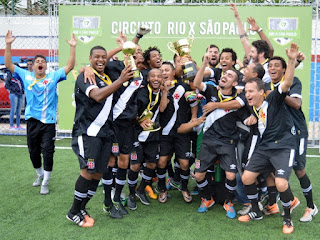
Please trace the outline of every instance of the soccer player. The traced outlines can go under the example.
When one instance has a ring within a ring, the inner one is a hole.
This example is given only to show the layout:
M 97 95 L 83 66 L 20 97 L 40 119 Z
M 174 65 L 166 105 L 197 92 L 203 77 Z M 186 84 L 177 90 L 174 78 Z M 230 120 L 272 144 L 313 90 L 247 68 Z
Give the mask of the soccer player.
M 98 85 L 92 85 L 84 82 L 84 73 L 81 73 L 76 80 L 75 89 L 76 110 L 72 135 L 72 147 L 74 152 L 78 157 L 80 167 L 81 171 L 75 185 L 74 200 L 71 208 L 66 216 L 68 220 L 72 221 L 81 227 L 93 227 L 94 221 L 86 210 L 86 205 L 95 193 L 98 185 L 103 173 L 107 169 L 108 161 L 112 145 L 112 135 L 114 134 L 111 127 L 112 123 L 113 109 L 112 104 L 114 92 L 121 87 L 123 83 L 134 77 L 131 66 L 124 68 L 120 76 L 116 81 L 112 82 L 109 76 L 103 73 L 107 62 L 107 52 L 102 46 L 95 46 L 90 51 L 89 59 L 91 68 L 95 75 L 95 80 Z
M 58 102 L 57 87 L 58 82 L 66 79 L 66 75 L 74 68 L 75 62 L 75 50 L 77 43 L 76 37 L 72 34 L 70 41 L 67 41 L 70 46 L 70 55 L 66 66 L 56 71 L 46 74 L 47 66 L 46 58 L 41 55 L 37 55 L 34 57 L 33 72 L 22 69 L 12 63 L 11 54 L 11 45 L 17 37 L 12 37 L 12 31 L 9 30 L 5 37 L 6 46 L 5 53 L 5 65 L 12 73 L 16 73 L 22 80 L 24 86 L 27 103 L 25 111 L 25 118 L 27 121 L 27 142 L 31 161 L 37 173 L 37 177 L 32 186 L 40 186 L 41 184 L 40 194 L 45 195 L 49 193 L 49 181 L 52 171 L 53 166 L 54 144 L 56 134 L 55 129 L 57 105 Z M 41 156 L 41 152 L 43 157 L 43 166 L 42 168 Z
M 163 112 L 167 104 L 167 95 L 170 84 L 170 80 L 163 84 L 162 73 L 160 69 L 155 68 L 150 70 L 148 77 L 148 83 L 147 87 L 139 89 L 137 99 L 139 124 L 138 131 L 138 140 L 140 145 L 137 163 L 139 167 L 142 162 L 146 162 L 146 166 L 143 169 L 142 178 L 141 182 L 136 192 L 136 195 L 144 205 L 149 205 L 150 202 L 145 193 L 145 188 L 147 185 L 151 185 L 152 178 L 155 174 L 155 171 L 159 157 L 159 144 L 161 131 L 158 129 L 160 125 L 160 112 Z M 129 205 L 135 206 L 135 198 L 132 202 L 133 197 L 131 193 L 128 200 L 128 207 L 131 209 Z M 150 110 L 152 113 L 152 117 L 144 118 Z M 164 86 L 160 92 L 160 86 Z
M 251 200 L 252 210 L 246 215 L 239 217 L 238 220 L 242 222 L 247 222 L 251 220 L 262 220 L 262 214 L 258 207 L 258 199 L 257 188 L 255 182 L 259 174 L 269 174 L 275 170 L 275 183 L 276 187 L 279 192 L 284 211 L 283 233 L 288 234 L 292 233 L 294 229 L 291 218 L 291 203 L 299 200 L 293 196 L 288 182 L 291 172 L 293 163 L 295 144 L 295 137 L 296 131 L 290 114 L 285 105 L 284 100 L 293 81 L 296 57 L 297 57 L 299 48 L 295 43 L 291 43 L 289 50 L 285 49 L 288 57 L 288 62 L 285 74 L 283 80 L 275 91 L 272 91 L 265 99 L 264 90 L 264 84 L 260 79 L 254 78 L 249 80 L 245 85 L 246 96 L 248 103 L 252 108 L 258 119 L 258 123 L 256 125 L 256 129 L 259 134 L 258 143 L 245 168 L 242 178 L 248 198 Z M 271 74 L 277 74 L 272 68 L 268 68 Z
M 304 216 L 300 218 L 300 222 L 307 222 L 312 221 L 313 218 L 318 212 L 317 206 L 313 202 L 312 189 L 312 185 L 310 180 L 305 170 L 308 132 L 307 126 L 304 115 L 301 108 L 302 104 L 302 98 L 301 93 L 302 89 L 302 85 L 300 81 L 297 77 L 294 77 L 292 85 L 285 99 L 288 109 L 291 114 L 296 130 L 296 143 L 297 143 L 295 151 L 296 152 L 293 167 L 295 173 L 299 180 L 302 191 L 307 201 L 307 205 Z M 274 91 L 280 84 L 283 78 L 286 67 L 286 64 L 283 58 L 279 57 L 270 58 L 269 69 L 272 82 L 266 85 L 267 94 L 271 92 L 269 91 Z M 277 211 L 276 196 L 270 197 L 268 205 L 266 207 L 266 211 L 267 215 L 280 211 Z
M 236 143 L 238 139 L 236 121 L 243 121 L 250 116 L 248 109 L 244 108 L 240 109 L 227 110 L 221 109 L 216 109 L 207 115 L 206 121 L 204 125 L 202 143 L 198 157 L 195 163 L 195 175 L 202 199 L 202 203 L 198 210 L 201 213 L 205 212 L 214 204 L 214 200 L 209 193 L 208 188 L 208 182 L 205 177 L 207 169 L 218 159 L 221 161 L 221 168 L 226 172 L 226 181 L 225 185 L 228 193 L 224 205 L 228 218 L 235 218 L 236 214 L 232 202 L 236 185 L 236 174 L 237 170 L 236 153 Z M 238 97 L 235 87 L 238 82 L 239 76 L 237 70 L 227 70 L 220 80 L 219 85 L 219 90 L 214 86 L 210 84 L 206 84 L 202 82 L 204 72 L 210 57 L 209 53 L 204 56 L 203 63 L 195 79 L 194 83 L 197 89 L 206 97 L 207 101 L 218 102 L 225 102 L 237 99 L 244 107 L 244 101 Z
M 159 195 L 158 200 L 162 203 L 166 202 L 168 195 L 165 183 L 166 183 L 166 166 L 172 155 L 174 153 L 178 159 L 181 169 L 180 178 L 181 176 L 181 191 L 184 201 L 188 203 L 192 201 L 192 198 L 187 188 L 190 172 L 189 167 L 190 145 L 190 139 L 188 134 L 177 134 L 177 128 L 183 123 L 189 122 L 191 119 L 196 118 L 196 103 L 189 104 L 184 97 L 185 92 L 192 90 L 190 86 L 183 82 L 178 82 L 168 78 L 170 76 L 174 76 L 174 74 L 169 74 L 170 70 L 166 74 L 165 80 L 171 80 L 173 83 L 167 95 L 167 100 L 168 104 L 165 110 L 160 117 L 160 124 L 162 128 L 162 134 L 160 140 L 160 157 L 158 162 L 157 171 Z M 168 62 L 168 63 L 162 65 L 167 65 L 174 72 L 174 68 L 172 64 Z

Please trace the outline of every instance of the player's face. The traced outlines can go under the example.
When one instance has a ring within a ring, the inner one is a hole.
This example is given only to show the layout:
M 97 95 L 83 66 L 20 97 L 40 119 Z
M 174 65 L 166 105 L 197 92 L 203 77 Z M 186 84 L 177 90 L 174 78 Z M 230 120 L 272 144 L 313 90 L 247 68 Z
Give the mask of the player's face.
M 230 70 L 227 70 L 225 74 L 220 78 L 219 85 L 221 89 L 230 89 L 237 84 L 236 79 L 237 79 L 237 75 L 234 71 Z
M 211 48 L 209 48 L 207 52 L 210 54 L 211 54 L 211 58 L 209 62 L 209 64 L 211 67 L 215 67 L 219 62 L 219 58 L 220 54 L 218 49 L 215 47 Z
M 94 50 L 93 50 L 92 54 L 89 58 L 90 63 L 91 67 L 95 69 L 98 73 L 103 73 L 107 62 L 107 52 L 104 50 L 100 49 L 96 49 Z
M 254 62 L 258 62 L 258 54 L 257 49 L 253 46 L 252 45 L 249 53 L 249 56 L 252 60 Z
M 251 83 L 246 83 L 245 88 L 245 95 L 249 105 L 251 106 L 260 107 L 264 99 L 264 92 L 265 91 L 261 90 L 259 92 L 258 87 L 256 82 L 249 82 Z
M 162 84 L 162 75 L 160 69 L 153 69 L 149 72 L 148 77 L 149 84 L 153 90 L 157 90 L 159 89 L 161 84 Z
M 32 61 L 27 61 L 27 67 L 29 71 L 33 71 L 33 65 Z
M 162 77 L 164 81 L 169 80 L 174 80 L 175 78 L 175 71 L 170 65 L 166 64 L 165 64 L 160 67 L 160 68 L 162 72 Z
M 40 57 L 37 57 L 34 61 L 33 69 L 34 69 L 36 75 L 41 75 L 39 76 L 45 75 L 46 69 L 47 69 L 47 65 L 46 60 Z
M 232 60 L 232 53 L 228 52 L 223 52 L 220 56 L 220 62 L 221 68 L 223 72 L 227 71 L 228 69 L 232 69 L 234 64 L 235 64 L 235 61 Z
M 277 82 L 280 81 L 283 76 L 285 72 L 285 69 L 284 69 L 280 60 L 271 60 L 268 65 L 268 68 L 269 74 L 273 82 Z
M 241 81 L 246 82 L 249 80 L 249 79 L 254 77 L 253 74 L 254 73 L 253 70 L 255 65 L 252 63 L 248 65 L 247 66 L 244 70 L 243 80 Z
M 154 50 L 150 52 L 150 60 L 148 60 L 148 61 L 150 68 L 160 68 L 162 64 L 162 59 L 159 52 L 155 50 Z

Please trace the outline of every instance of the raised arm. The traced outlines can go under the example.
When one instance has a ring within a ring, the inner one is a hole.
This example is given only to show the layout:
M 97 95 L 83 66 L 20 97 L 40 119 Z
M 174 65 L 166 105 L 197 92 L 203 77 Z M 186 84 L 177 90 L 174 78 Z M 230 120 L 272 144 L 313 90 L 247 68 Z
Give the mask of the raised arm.
M 71 37 L 70 41 L 66 40 L 70 46 L 70 53 L 69 58 L 67 64 L 64 68 L 66 76 L 74 67 L 75 65 L 75 60 L 76 48 L 77 42 L 76 38 L 74 34 L 72 34 Z
M 116 38 L 116 43 L 119 44 L 119 47 L 117 47 L 108 51 L 107 52 L 107 61 L 108 61 L 115 55 L 121 51 L 122 51 L 123 44 L 127 41 L 127 39 L 126 35 L 125 35 L 120 31 L 119 30 L 119 35 L 117 39 Z
M 249 57 L 250 50 L 251 48 L 251 44 L 249 40 L 248 36 L 241 21 L 238 11 L 235 4 L 233 3 L 230 4 L 230 5 L 235 17 L 238 30 L 238 33 L 240 37 L 241 42 L 243 46 L 244 51 L 246 56 Z
M 291 43 L 289 49 L 286 49 L 286 54 L 288 58 L 287 66 L 284 78 L 284 80 L 280 85 L 283 92 L 288 92 L 293 82 L 295 68 L 295 64 L 296 58 L 298 55 L 299 46 L 295 43 Z
M 11 45 L 14 41 L 16 39 L 16 35 L 15 37 L 12 37 L 12 31 L 8 30 L 8 31 L 5 37 L 6 48 L 5 49 L 5 65 L 13 74 L 15 66 L 12 62 L 11 49 Z
M 151 31 L 151 27 L 150 29 L 149 27 L 145 25 L 141 25 L 138 30 L 137 34 L 136 35 L 133 39 L 132 41 L 136 44 L 138 44 L 139 41 L 143 36 Z
M 248 16 L 247 21 L 251 26 L 248 30 L 255 31 L 259 34 L 260 39 L 266 41 L 270 49 L 269 56 L 270 57 L 272 57 L 274 53 L 274 49 L 269 39 L 265 34 L 262 29 L 263 28 L 260 28 L 253 17 L 249 17 Z
M 167 97 L 170 87 L 171 83 L 171 80 L 167 80 L 164 84 L 162 89 L 161 90 L 161 95 L 162 93 L 161 97 L 159 109 L 160 112 L 164 112 L 169 102 L 168 98 Z
M 204 55 L 203 62 L 195 77 L 194 82 L 194 86 L 200 91 L 202 91 L 204 87 L 203 79 L 206 66 L 207 66 L 209 61 L 211 57 L 212 56 L 208 53 L 207 53 Z

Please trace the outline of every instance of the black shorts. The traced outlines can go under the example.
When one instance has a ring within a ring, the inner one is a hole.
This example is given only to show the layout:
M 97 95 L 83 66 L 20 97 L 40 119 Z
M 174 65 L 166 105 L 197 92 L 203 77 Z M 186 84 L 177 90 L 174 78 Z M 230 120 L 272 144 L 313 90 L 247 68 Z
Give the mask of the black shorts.
M 106 138 L 92 137 L 85 135 L 80 136 L 72 138 L 72 148 L 74 152 L 78 157 L 79 162 L 81 170 L 86 168 L 88 173 L 101 173 L 107 170 L 112 145 L 110 137 Z
M 175 134 L 174 136 L 164 135 L 161 136 L 160 141 L 160 156 L 169 156 L 174 153 L 175 153 L 176 158 L 189 160 L 191 154 L 190 149 L 190 138 L 188 134 Z
M 307 142 L 307 138 L 301 138 L 298 134 L 296 137 L 297 145 L 295 157 L 293 167 L 294 170 L 301 170 L 305 169 L 306 164 L 306 160 Z
M 119 150 L 120 154 L 130 154 L 133 148 L 133 144 L 135 140 L 135 129 L 133 124 L 132 121 L 118 120 L 116 120 L 113 125 L 114 131 L 119 145 Z
M 195 171 L 200 173 L 205 172 L 214 164 L 216 160 L 220 160 L 220 165 L 223 170 L 227 172 L 231 172 L 236 173 L 237 171 L 237 155 L 236 148 L 235 144 L 222 144 L 224 145 L 214 143 L 209 141 L 204 141 L 203 139 L 201 146 L 199 154 L 195 162 Z
M 270 149 L 266 151 L 258 149 L 253 152 L 251 159 L 249 159 L 246 165 L 245 170 L 252 172 L 260 173 L 266 176 L 270 173 L 274 171 L 275 177 L 284 178 L 288 180 L 291 174 L 292 170 L 293 163 L 295 151 L 294 149 Z

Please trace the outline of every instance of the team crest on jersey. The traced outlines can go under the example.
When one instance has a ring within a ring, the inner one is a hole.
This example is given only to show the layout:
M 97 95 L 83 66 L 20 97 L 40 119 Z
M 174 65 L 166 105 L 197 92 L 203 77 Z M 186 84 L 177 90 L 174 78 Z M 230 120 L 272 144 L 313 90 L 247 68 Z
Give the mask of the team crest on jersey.
M 42 82 L 44 86 L 45 85 L 46 85 L 50 82 L 46 79 Z
M 118 143 L 113 143 L 112 149 L 112 153 L 115 153 L 113 154 L 118 153 L 119 153 L 119 148 Z
M 131 155 L 131 160 L 135 161 L 136 159 L 137 161 L 137 153 L 136 152 L 132 152 Z
M 179 99 L 180 97 L 181 96 L 177 93 L 175 93 L 173 97 L 176 99 Z
M 137 80 L 135 80 L 134 83 L 136 86 L 139 86 L 139 81 Z
M 199 169 L 200 167 L 200 161 L 198 158 L 195 162 L 195 169 Z
M 226 109 L 224 110 L 227 114 L 228 113 L 231 111 Z
M 88 159 L 87 164 L 88 169 L 94 169 L 95 167 L 95 163 L 94 159 Z

